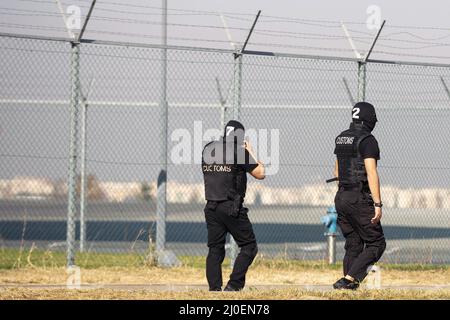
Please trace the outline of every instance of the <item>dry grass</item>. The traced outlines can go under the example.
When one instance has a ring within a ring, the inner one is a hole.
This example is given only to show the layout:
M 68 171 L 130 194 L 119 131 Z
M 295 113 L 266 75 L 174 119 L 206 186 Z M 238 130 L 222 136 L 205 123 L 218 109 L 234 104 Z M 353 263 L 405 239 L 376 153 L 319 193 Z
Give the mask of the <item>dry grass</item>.
M 360 299 L 369 300 L 374 299 L 378 300 L 385 299 L 450 299 L 450 290 L 425 291 L 421 290 L 360 290 L 356 292 L 327 291 L 325 292 L 300 290 L 294 289 L 260 290 L 246 290 L 236 293 L 211 293 L 206 291 L 196 290 L 184 292 L 159 292 L 144 290 L 91 289 L 85 290 L 49 289 L 9 288 L 7 289 L 0 289 L 0 299 L 68 299 L 72 300 L 99 299 L 145 299 L 158 300 L 162 299 L 167 300 L 178 299 L 197 300 L 201 299 L 218 300 L 226 299 L 235 300 L 306 300 L 315 299 L 338 300 L 351 300 Z
M 72 289 L 24 287 L 26 285 L 65 285 L 67 278 L 66 270 L 63 266 L 64 260 L 54 255 L 49 259 L 46 254 L 32 254 L 21 267 L 5 260 L 0 272 L 0 294 L 0 299 L 450 299 L 450 290 L 359 290 L 358 292 L 308 291 L 287 286 L 324 285 L 329 286 L 341 276 L 341 265 L 331 266 L 322 261 L 317 262 L 279 259 L 269 260 L 258 257 L 250 269 L 247 278 L 247 289 L 239 293 L 212 293 L 202 290 L 163 292 L 140 287 L 96 288 L 77 290 Z M 134 256 L 127 261 L 120 256 L 88 257 L 81 261 L 81 283 L 89 285 L 154 285 L 159 284 L 168 285 L 172 284 L 185 285 L 206 285 L 204 258 L 192 257 L 183 257 L 183 267 L 173 268 L 161 268 L 146 264 Z M 382 286 L 450 286 L 450 266 L 414 265 L 383 265 L 382 270 Z M 227 281 L 230 271 L 227 261 L 224 266 L 224 280 Z M 286 285 L 286 288 L 269 289 L 263 286 Z M 258 290 L 251 287 L 259 286 Z
M 94 269 L 81 269 L 81 282 L 87 284 L 206 284 L 204 268 L 184 266 L 184 267 L 166 269 L 155 267 L 102 267 Z M 341 276 L 341 270 L 332 268 L 319 268 L 299 266 L 291 266 L 283 267 L 257 264 L 249 270 L 246 282 L 250 285 L 270 284 L 299 285 L 329 285 Z M 382 269 L 382 285 L 450 285 L 450 269 L 412 270 Z M 6 269 L 0 270 L 0 284 L 54 284 L 65 285 L 67 276 L 65 268 L 32 268 L 28 267 L 19 269 Z M 224 280 L 229 276 L 230 270 L 224 267 Z

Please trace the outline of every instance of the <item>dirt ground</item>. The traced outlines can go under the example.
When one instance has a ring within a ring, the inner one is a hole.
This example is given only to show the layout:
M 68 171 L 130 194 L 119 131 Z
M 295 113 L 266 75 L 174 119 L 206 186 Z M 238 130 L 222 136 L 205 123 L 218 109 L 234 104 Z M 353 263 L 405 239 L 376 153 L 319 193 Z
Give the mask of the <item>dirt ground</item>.
M 134 267 L 101 267 L 93 269 L 81 269 L 81 283 L 86 284 L 186 284 L 193 285 L 206 284 L 204 268 L 190 267 L 168 268 L 150 267 L 146 268 Z M 250 269 L 247 276 L 247 285 L 330 285 L 341 276 L 341 269 L 284 267 L 257 266 Z M 381 268 L 381 285 L 386 286 L 416 285 L 437 286 L 450 286 L 450 269 L 410 270 L 382 269 Z M 0 284 L 27 284 L 60 285 L 66 284 L 67 277 L 66 268 L 20 268 L 22 269 L 0 270 Z M 223 276 L 226 280 L 231 270 L 224 268 Z
M 381 282 L 382 290 L 367 290 L 363 288 L 357 292 L 337 292 L 329 290 L 306 290 L 304 286 L 324 286 L 331 289 L 330 285 L 341 276 L 341 271 L 337 268 L 307 266 L 259 264 L 250 269 L 247 279 L 247 289 L 239 293 L 210 293 L 206 291 L 206 281 L 203 268 L 186 266 L 168 269 L 155 267 L 103 267 L 92 269 L 81 269 L 81 283 L 91 287 L 79 289 L 66 289 L 67 274 L 65 268 L 53 268 L 31 267 L 16 269 L 0 269 L 0 299 L 450 299 L 450 268 L 442 268 L 415 270 L 389 268 L 381 269 Z M 190 289 L 169 291 L 154 290 L 158 285 L 165 286 L 173 285 L 190 286 Z M 230 270 L 224 267 L 224 279 L 227 279 Z M 202 285 L 201 290 L 194 287 Z
M 0 299 L 59 299 L 82 300 L 97 299 L 133 299 L 170 300 L 175 299 L 198 300 L 202 299 L 215 300 L 227 299 L 232 300 L 269 300 L 273 299 L 282 300 L 319 300 L 323 299 L 330 300 L 352 300 L 361 299 L 365 300 L 400 299 L 450 299 L 450 290 L 393 290 L 389 289 L 383 290 L 359 290 L 355 292 L 329 291 L 322 291 L 291 289 L 255 290 L 245 290 L 241 292 L 233 293 L 217 292 L 219 293 L 211 293 L 204 290 L 192 290 L 184 292 L 158 292 L 147 290 L 99 289 L 76 290 L 72 289 L 41 289 L 19 288 L 9 288 L 5 289 L 0 289 Z

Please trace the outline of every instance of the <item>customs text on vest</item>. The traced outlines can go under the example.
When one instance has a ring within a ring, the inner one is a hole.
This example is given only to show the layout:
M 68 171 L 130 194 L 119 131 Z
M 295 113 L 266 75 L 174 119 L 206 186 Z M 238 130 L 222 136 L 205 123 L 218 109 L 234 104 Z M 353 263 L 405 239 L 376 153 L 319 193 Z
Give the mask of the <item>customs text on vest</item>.
M 335 140 L 335 153 L 337 157 L 338 164 L 339 184 L 340 187 L 362 188 L 366 187 L 368 183 L 366 169 L 365 170 L 364 159 L 360 156 L 359 148 L 361 141 L 372 135 L 369 131 L 363 129 L 362 125 L 358 124 L 352 123 L 349 129 L 341 133 Z
M 246 188 L 246 174 L 241 167 L 238 166 L 238 156 L 241 147 L 237 144 L 223 137 L 222 139 L 208 143 L 203 149 L 202 158 L 202 170 L 204 178 L 205 190 L 205 198 L 209 201 L 217 201 L 234 200 L 238 195 L 242 200 L 245 196 Z

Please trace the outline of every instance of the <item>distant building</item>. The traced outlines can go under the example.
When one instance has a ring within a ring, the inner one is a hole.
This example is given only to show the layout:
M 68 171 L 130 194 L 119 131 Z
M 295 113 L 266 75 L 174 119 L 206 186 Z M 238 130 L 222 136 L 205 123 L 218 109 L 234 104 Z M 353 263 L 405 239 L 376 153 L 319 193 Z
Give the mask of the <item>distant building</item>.
M 333 205 L 335 194 L 337 189 L 336 185 L 326 185 L 318 184 L 287 188 L 273 187 L 257 183 L 249 183 L 246 196 L 246 203 L 258 205 L 289 205 L 328 206 Z M 386 208 L 416 208 L 439 209 L 450 209 L 450 189 L 429 188 L 425 189 L 403 189 L 393 186 L 383 186 L 382 191 L 383 201 Z M 16 177 L 10 180 L 0 180 L 0 199 L 8 199 L 28 197 L 32 198 L 67 197 L 67 181 L 61 179 L 53 181 L 49 179 L 36 177 Z M 91 180 L 90 199 L 118 202 L 142 200 L 149 201 L 155 201 L 157 189 L 156 182 L 102 182 L 95 179 L 93 184 Z M 203 183 L 190 184 L 174 182 L 167 182 L 167 202 L 172 203 L 205 203 Z
M 137 199 L 141 194 L 141 183 L 137 182 L 101 182 L 99 184 L 103 191 L 104 195 L 107 200 L 117 202 L 121 202 L 132 199 Z
M 54 189 L 53 183 L 50 179 L 34 177 L 16 177 L 11 180 L 2 180 L 0 184 L 0 193 L 2 198 L 25 197 L 50 197 L 53 195 Z

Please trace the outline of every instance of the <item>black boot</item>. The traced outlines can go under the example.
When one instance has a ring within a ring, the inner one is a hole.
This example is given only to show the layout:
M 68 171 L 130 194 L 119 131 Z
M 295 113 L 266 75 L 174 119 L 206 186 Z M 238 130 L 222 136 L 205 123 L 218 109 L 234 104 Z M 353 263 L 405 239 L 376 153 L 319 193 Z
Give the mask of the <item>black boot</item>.
M 228 291 L 232 292 L 233 291 L 239 291 L 243 289 L 241 288 L 236 288 L 232 286 L 229 284 L 227 284 L 227 285 L 224 289 L 223 291 Z
M 359 282 L 357 281 L 352 281 L 348 279 L 344 278 L 342 278 L 337 281 L 337 282 L 333 284 L 333 288 L 336 289 L 354 290 L 358 289 L 359 285 Z

